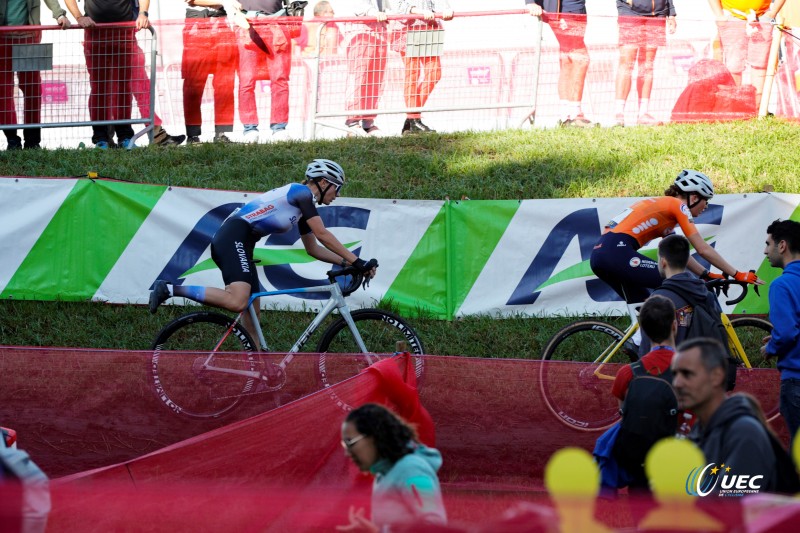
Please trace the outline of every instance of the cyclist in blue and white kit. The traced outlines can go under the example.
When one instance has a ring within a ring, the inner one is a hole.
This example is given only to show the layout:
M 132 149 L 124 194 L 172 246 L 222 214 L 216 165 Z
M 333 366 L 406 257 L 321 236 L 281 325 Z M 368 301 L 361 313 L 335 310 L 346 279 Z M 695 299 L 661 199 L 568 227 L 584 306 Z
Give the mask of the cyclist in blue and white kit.
M 228 216 L 211 241 L 211 257 L 221 270 L 225 288 L 194 286 L 170 285 L 164 280 L 156 280 L 149 299 L 150 312 L 155 313 L 159 305 L 172 296 L 180 296 L 208 305 L 239 313 L 246 308 L 250 295 L 260 289 L 253 257 L 255 243 L 264 236 L 288 231 L 297 225 L 303 244 L 308 254 L 318 260 L 342 266 L 352 265 L 370 277 L 374 276 L 377 263 L 375 259 L 365 261 L 346 249 L 324 225 L 315 205 L 328 205 L 334 201 L 345 181 L 345 173 L 340 165 L 331 160 L 315 159 L 308 165 L 303 184 L 292 183 L 264 193 Z M 244 314 L 244 326 L 255 336 L 255 329 L 249 314 Z

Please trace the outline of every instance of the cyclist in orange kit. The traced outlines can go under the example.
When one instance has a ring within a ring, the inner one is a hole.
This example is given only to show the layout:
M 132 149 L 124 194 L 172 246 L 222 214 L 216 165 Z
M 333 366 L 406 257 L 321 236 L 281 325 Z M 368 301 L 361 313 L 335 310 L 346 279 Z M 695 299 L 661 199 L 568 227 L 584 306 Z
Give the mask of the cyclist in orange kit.
M 721 270 L 722 274 L 711 273 L 690 256 L 687 269 L 705 280 L 730 276 L 737 280 L 755 284 L 763 283 L 753 272 L 739 271 L 731 265 L 711 246 L 700 235 L 694 223 L 693 217 L 699 216 L 707 207 L 714 193 L 712 181 L 704 174 L 695 170 L 685 169 L 680 172 L 675 181 L 665 192 L 663 196 L 639 201 L 615 217 L 605 225 L 603 233 L 594 248 L 590 260 L 592 271 L 612 288 L 629 304 L 645 301 L 652 290 L 660 286 L 662 281 L 657 262 L 641 254 L 638 250 L 652 240 L 675 233 L 675 228 L 679 227 L 698 253 L 712 265 Z

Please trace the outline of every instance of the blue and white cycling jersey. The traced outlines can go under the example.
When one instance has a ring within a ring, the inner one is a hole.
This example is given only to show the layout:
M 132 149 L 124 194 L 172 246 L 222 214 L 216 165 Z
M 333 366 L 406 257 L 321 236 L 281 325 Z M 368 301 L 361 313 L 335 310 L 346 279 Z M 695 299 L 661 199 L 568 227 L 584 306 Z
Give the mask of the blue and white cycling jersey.
M 234 217 L 244 219 L 250 226 L 254 235 L 259 238 L 274 233 L 283 233 L 289 231 L 297 223 L 301 236 L 311 231 L 307 224 L 308 219 L 318 216 L 312 192 L 304 185 L 293 183 L 267 192 L 241 207 Z

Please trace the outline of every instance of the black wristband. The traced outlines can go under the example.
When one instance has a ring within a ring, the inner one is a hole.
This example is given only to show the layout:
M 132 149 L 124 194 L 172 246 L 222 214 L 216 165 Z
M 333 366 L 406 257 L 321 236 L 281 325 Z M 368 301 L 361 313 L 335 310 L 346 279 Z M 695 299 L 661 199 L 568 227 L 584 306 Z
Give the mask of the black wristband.
M 145 16 L 145 17 L 149 18 L 149 15 L 148 11 L 142 11 L 139 13 Z
M 347 261 L 344 259 L 342 259 L 340 263 L 340 265 L 343 269 L 344 268 L 347 266 Z

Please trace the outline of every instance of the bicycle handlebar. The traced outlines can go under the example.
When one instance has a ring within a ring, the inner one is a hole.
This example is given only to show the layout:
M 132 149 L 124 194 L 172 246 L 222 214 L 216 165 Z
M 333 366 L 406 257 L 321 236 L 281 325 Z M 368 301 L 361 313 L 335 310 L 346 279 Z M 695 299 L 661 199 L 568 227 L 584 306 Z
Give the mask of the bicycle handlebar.
M 705 283 L 707 288 L 714 291 L 718 298 L 721 293 L 728 297 L 728 290 L 731 285 L 737 285 L 742 287 L 742 291 L 738 297 L 731 300 L 725 301 L 726 305 L 735 305 L 744 299 L 749 289 L 750 284 L 744 281 L 739 281 L 732 279 L 716 279 Z M 758 286 L 754 285 L 754 290 L 756 294 L 760 296 Z
M 342 268 L 338 270 L 332 270 L 327 272 L 327 276 L 330 282 L 331 283 L 335 283 L 337 277 L 352 276 L 352 281 L 341 289 L 344 296 L 348 296 L 357 290 L 361 286 L 365 288 L 369 285 L 370 278 L 353 265 Z

